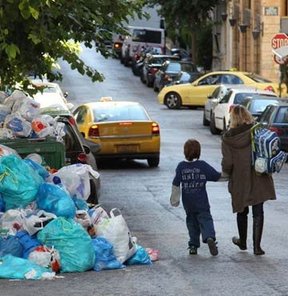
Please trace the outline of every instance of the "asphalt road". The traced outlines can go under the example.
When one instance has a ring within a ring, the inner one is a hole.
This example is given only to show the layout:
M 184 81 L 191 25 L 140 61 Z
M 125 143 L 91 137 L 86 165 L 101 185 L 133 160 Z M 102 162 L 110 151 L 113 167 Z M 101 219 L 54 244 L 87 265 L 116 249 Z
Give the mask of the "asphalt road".
M 164 106 L 158 104 L 156 93 L 142 84 L 139 78 L 133 75 L 131 69 L 125 67 L 116 59 L 105 59 L 92 50 L 84 49 L 82 56 L 84 60 L 104 74 L 106 78 L 103 83 L 91 83 L 89 79 L 71 71 L 66 64 L 62 65 L 65 78 L 62 83 L 63 90 L 69 92 L 69 100 L 76 106 L 81 103 L 96 100 L 103 96 L 112 96 L 114 100 L 136 100 L 144 105 L 152 117 L 160 123 L 161 131 L 161 156 L 159 168 L 149 168 L 146 161 L 123 161 L 107 163 L 100 168 L 102 184 L 102 194 L 100 202 L 105 209 L 120 208 L 133 235 L 137 237 L 139 245 L 160 250 L 159 260 L 150 266 L 131 266 L 121 270 L 64 274 L 64 278 L 50 281 L 0 281 L 0 296 L 7 296 L 46 296 L 57 295 L 62 296 L 91 295 L 147 295 L 220 296 L 238 296 L 288 295 L 288 251 L 287 247 L 288 221 L 287 181 L 288 171 L 287 163 L 282 172 L 274 176 L 278 200 L 265 203 L 265 221 L 262 247 L 267 253 L 263 256 L 254 256 L 252 250 L 252 223 L 251 213 L 249 218 L 248 251 L 241 252 L 231 243 L 231 237 L 237 234 L 235 217 L 232 213 L 226 182 L 209 183 L 207 187 L 218 240 L 219 254 L 216 258 L 211 256 L 206 245 L 202 244 L 197 256 L 189 256 L 186 248 L 188 238 L 183 207 L 173 208 L 168 204 L 172 180 L 177 163 L 183 159 L 183 143 L 190 137 L 197 138 L 202 144 L 202 158 L 220 170 L 221 156 L 221 136 L 212 136 L 208 128 L 202 125 L 202 109 L 169 110 Z

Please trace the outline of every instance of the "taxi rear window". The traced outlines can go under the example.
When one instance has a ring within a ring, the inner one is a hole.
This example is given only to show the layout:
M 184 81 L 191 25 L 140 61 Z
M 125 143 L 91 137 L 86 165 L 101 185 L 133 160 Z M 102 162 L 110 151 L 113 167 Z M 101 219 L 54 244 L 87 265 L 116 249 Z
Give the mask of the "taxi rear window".
M 137 105 L 133 106 L 123 105 L 124 106 L 110 107 L 106 106 L 108 107 L 103 106 L 93 110 L 93 115 L 96 123 L 97 122 L 114 121 L 139 120 L 139 121 L 144 120 L 149 120 L 149 119 L 143 107 Z

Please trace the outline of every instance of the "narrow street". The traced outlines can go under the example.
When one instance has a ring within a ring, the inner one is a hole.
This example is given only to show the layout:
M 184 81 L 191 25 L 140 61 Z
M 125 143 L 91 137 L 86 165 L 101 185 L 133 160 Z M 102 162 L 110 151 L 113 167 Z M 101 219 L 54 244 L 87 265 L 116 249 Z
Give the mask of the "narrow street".
M 146 161 L 113 161 L 105 163 L 99 169 L 102 185 L 101 205 L 108 211 L 113 208 L 120 208 L 133 236 L 137 236 L 137 243 L 142 246 L 158 249 L 160 253 L 159 260 L 150 266 L 142 265 L 130 266 L 122 270 L 61 274 L 64 278 L 51 281 L 0 281 L 0 296 L 44 296 L 48 295 L 69 296 L 83 295 L 87 296 L 102 295 L 173 296 L 171 295 L 220 296 L 261 296 L 266 295 L 273 296 L 288 295 L 288 251 L 287 247 L 288 223 L 288 209 L 287 188 L 288 164 L 279 174 L 275 174 L 275 182 L 278 200 L 265 203 L 265 221 L 263 239 L 264 256 L 254 256 L 252 246 L 252 217 L 250 212 L 248 238 L 248 251 L 241 252 L 231 242 L 232 236 L 237 235 L 236 218 L 232 211 L 226 182 L 209 183 L 207 187 L 218 240 L 219 255 L 215 258 L 210 255 L 207 245 L 202 244 L 197 256 L 189 256 L 187 249 L 188 236 L 185 223 L 185 214 L 182 204 L 177 208 L 170 207 L 169 200 L 172 179 L 177 163 L 183 159 L 183 144 L 185 140 L 194 137 L 202 143 L 202 158 L 219 170 L 221 166 L 221 136 L 212 136 L 208 128 L 202 125 L 202 117 L 203 109 L 191 109 L 169 110 L 164 106 L 158 104 L 156 93 L 141 82 L 139 78 L 133 75 L 131 69 L 123 66 L 117 59 L 104 59 L 93 50 L 83 49 L 82 57 L 88 64 L 97 68 L 106 78 L 103 83 L 93 83 L 87 78 L 69 69 L 67 65 L 63 64 L 64 79 L 61 85 L 62 89 L 69 92 L 69 101 L 76 106 L 81 103 L 97 100 L 103 96 L 110 96 L 115 100 L 133 100 L 141 102 L 146 108 L 152 118 L 159 122 L 161 130 L 161 155 L 159 168 L 149 168 Z

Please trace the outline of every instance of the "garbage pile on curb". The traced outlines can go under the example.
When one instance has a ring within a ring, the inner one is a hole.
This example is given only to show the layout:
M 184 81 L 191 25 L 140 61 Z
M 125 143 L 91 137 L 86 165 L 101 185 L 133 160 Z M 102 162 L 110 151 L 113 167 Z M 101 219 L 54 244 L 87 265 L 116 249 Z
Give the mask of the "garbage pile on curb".
M 21 158 L 15 150 L 4 145 L 0 145 L 0 278 L 11 279 L 55 279 L 59 273 L 74 272 L 84 272 L 89 270 L 122 269 L 129 265 L 138 264 L 150 265 L 154 261 L 158 260 L 158 251 L 140 246 L 132 236 L 125 220 L 119 209 L 113 209 L 108 213 L 102 206 L 88 204 L 87 200 L 90 194 L 90 177 L 99 178 L 99 173 L 93 170 L 91 166 L 81 163 L 64 166 L 58 170 L 48 168 L 41 164 L 41 156 Z M 5 104 L 0 104 L 0 138 L 53 136 L 61 138 L 63 134 L 61 127 L 49 122 L 45 126 L 45 120 L 49 117 L 39 117 L 39 106 L 32 103 L 29 98 L 19 93 L 14 93 L 9 97 L 4 98 Z M 11 114 L 13 119 L 8 120 Z M 14 103 L 9 106 L 9 101 Z
M 24 138 L 40 138 L 50 136 L 55 137 L 58 141 L 63 142 L 63 136 L 65 135 L 64 128 L 64 124 L 58 122 L 51 116 L 47 114 L 41 114 L 40 104 L 28 96 L 23 92 L 19 90 L 15 90 L 9 97 L 5 92 L 0 92 L 0 139 L 11 139 L 19 137 Z

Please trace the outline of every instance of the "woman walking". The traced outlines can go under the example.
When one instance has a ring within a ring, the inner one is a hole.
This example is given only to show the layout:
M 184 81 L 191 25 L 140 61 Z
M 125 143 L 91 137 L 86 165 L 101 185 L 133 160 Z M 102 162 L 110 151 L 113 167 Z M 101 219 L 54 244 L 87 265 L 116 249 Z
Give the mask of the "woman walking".
M 261 242 L 264 220 L 263 203 L 268 200 L 275 200 L 276 198 L 273 180 L 271 175 L 257 175 L 252 165 L 251 130 L 254 124 L 254 119 L 247 109 L 243 106 L 239 105 L 234 105 L 230 114 L 230 129 L 223 135 L 222 142 L 222 171 L 229 175 L 228 189 L 232 198 L 232 205 L 233 213 L 237 213 L 237 222 L 239 237 L 233 237 L 232 242 L 242 250 L 247 250 L 247 226 L 249 206 L 252 206 L 253 222 L 253 246 L 255 255 L 263 255 L 265 253 L 261 247 Z

